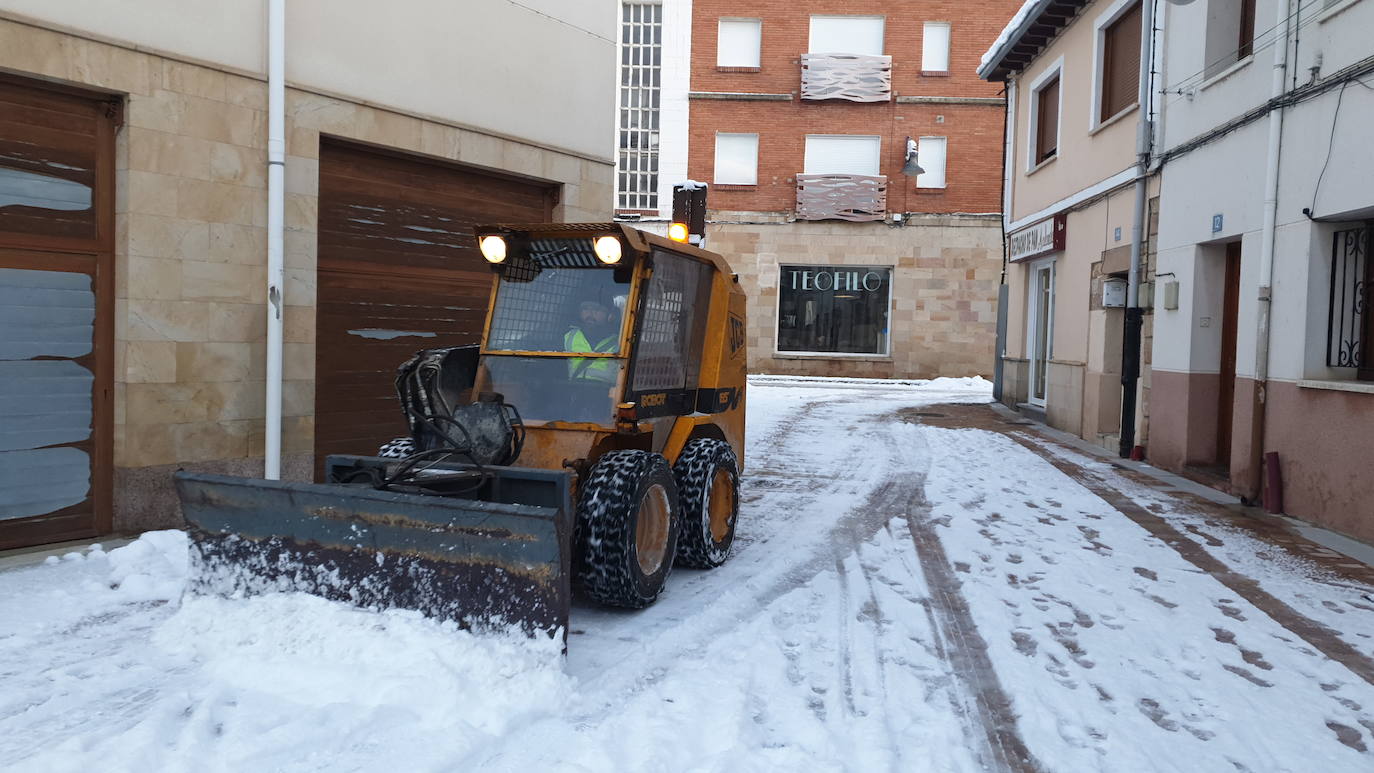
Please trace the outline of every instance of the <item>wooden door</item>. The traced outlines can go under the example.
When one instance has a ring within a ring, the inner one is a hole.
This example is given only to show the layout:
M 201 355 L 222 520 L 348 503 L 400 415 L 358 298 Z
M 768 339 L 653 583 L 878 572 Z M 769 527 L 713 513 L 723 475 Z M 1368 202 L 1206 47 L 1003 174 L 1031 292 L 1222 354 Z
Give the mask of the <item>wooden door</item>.
M 119 104 L 103 96 L 94 96 L 0 75 L 0 549 L 88 537 L 111 531 L 113 363 L 113 147 Z
M 328 139 L 321 144 L 319 213 L 315 419 L 316 477 L 320 476 L 326 454 L 373 454 L 383 442 L 408 433 L 394 391 L 396 368 L 420 349 L 479 343 L 493 276 L 477 248 L 472 230 L 475 224 L 549 222 L 556 187 L 378 151 Z
M 1233 432 L 1233 409 L 1235 396 L 1236 352 L 1241 256 L 1241 242 L 1234 242 L 1226 245 L 1222 317 L 1222 336 L 1219 372 L 1220 385 L 1218 390 L 1216 465 L 1229 467 Z

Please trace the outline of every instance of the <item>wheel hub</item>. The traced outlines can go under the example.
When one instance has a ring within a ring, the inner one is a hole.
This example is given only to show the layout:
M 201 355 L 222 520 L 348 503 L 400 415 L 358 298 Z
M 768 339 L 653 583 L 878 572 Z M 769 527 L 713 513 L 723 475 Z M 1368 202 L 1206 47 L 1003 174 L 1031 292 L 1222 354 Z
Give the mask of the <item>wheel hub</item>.
M 711 534 L 714 541 L 719 542 L 729 534 L 735 510 L 734 489 L 729 471 L 723 468 L 716 470 L 713 476 L 709 493 L 709 517 Z
M 660 569 L 666 557 L 671 514 L 671 510 L 667 492 L 663 486 L 657 484 L 648 489 L 641 501 L 636 520 L 636 531 L 635 540 L 637 559 L 641 571 L 647 575 L 652 575 Z

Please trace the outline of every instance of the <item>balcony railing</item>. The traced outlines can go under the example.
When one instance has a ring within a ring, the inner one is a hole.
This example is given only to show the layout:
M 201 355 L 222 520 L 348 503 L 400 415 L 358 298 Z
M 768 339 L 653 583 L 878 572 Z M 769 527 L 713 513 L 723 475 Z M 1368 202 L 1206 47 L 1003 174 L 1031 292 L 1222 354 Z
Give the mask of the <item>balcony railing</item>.
M 891 97 L 891 57 L 853 54 L 814 54 L 801 55 L 801 100 L 824 100 L 837 99 L 858 102 L 888 102 Z
M 818 220 L 837 219 L 859 222 L 882 220 L 886 214 L 886 200 L 887 180 L 886 176 L 843 175 L 845 174 L 811 175 L 797 175 L 797 194 L 796 217 L 800 220 Z

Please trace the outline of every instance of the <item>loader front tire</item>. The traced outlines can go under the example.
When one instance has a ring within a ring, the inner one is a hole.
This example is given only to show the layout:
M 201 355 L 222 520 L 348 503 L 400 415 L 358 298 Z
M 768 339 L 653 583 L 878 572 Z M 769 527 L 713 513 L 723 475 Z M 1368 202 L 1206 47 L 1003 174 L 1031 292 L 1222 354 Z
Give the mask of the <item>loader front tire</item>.
M 719 566 L 725 562 L 733 541 L 739 506 L 739 486 L 737 461 L 731 445 L 718 439 L 703 438 L 688 442 L 673 468 L 682 506 L 681 528 L 677 545 L 676 563 L 691 568 L 708 569 Z
M 661 592 L 672 567 L 678 538 L 679 500 L 676 483 L 664 456 L 645 451 L 631 450 L 606 453 L 595 463 L 582 487 L 578 508 L 578 580 L 585 594 L 605 605 L 643 609 L 653 603 Z

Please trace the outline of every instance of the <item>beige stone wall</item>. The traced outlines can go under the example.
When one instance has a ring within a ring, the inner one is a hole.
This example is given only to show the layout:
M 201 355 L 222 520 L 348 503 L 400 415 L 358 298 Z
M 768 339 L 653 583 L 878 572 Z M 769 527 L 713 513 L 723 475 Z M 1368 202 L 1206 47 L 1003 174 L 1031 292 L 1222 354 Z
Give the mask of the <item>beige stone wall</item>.
M 922 378 L 979 375 L 991 378 L 994 361 L 997 296 L 1001 273 L 1002 235 L 998 218 L 949 216 L 915 217 L 899 228 L 877 223 L 817 222 L 733 224 L 716 222 L 708 227 L 708 248 L 723 255 L 735 269 L 750 300 L 748 330 L 750 371 L 755 373 L 882 378 Z M 776 320 L 780 264 L 887 266 L 893 268 L 890 356 L 817 356 L 779 355 L 776 351 Z M 738 219 L 743 213 L 719 213 Z
M 117 136 L 116 173 L 115 411 L 116 529 L 169 523 L 166 473 L 177 466 L 248 471 L 263 454 L 266 251 L 266 83 L 257 79 L 0 18 L 0 69 L 127 95 L 125 121 Z M 612 164 L 327 96 L 288 88 L 287 115 L 283 449 L 287 471 L 308 475 L 314 432 L 315 289 L 319 138 L 323 134 L 563 184 L 557 220 L 608 220 L 613 181 Z M 468 124 L 481 123 L 480 112 L 469 117 Z

